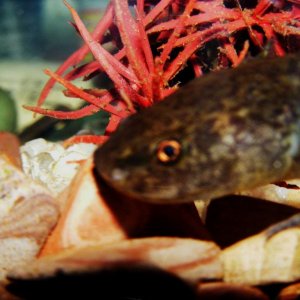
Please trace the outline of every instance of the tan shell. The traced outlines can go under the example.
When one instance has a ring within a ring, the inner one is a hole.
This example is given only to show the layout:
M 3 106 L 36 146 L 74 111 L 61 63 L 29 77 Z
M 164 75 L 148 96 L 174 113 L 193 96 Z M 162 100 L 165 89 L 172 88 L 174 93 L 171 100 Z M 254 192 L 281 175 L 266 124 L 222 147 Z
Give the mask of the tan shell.
M 274 226 L 258 234 L 237 243 L 229 247 L 222 251 L 222 258 L 224 269 L 224 282 L 254 285 L 281 282 L 291 282 L 300 279 L 300 228 L 297 227 L 280 230 L 272 235 L 269 234 L 271 229 L 280 225 L 276 224 Z
M 236 284 L 220 282 L 215 282 L 211 283 L 200 283 L 197 288 L 197 292 L 199 299 L 230 299 L 251 300 L 268 300 L 269 298 L 262 291 L 257 288 L 242 284 Z
M 93 164 L 93 160 L 89 159 L 81 164 L 81 167 L 69 187 L 61 194 L 57 200 L 61 207 L 62 213 L 57 225 L 42 250 L 41 256 L 56 253 L 68 248 L 77 247 L 82 247 L 98 243 L 109 243 L 124 239 L 126 235 L 123 229 L 99 192 L 97 184 L 92 172 Z
M 300 284 L 299 282 L 290 285 L 281 290 L 281 291 L 278 296 L 278 300 L 294 300 L 299 299 L 300 295 Z
M 278 186 L 274 184 L 268 184 L 251 190 L 240 193 L 243 195 L 249 196 L 262 199 L 291 206 L 298 208 L 300 208 L 300 190 L 298 189 L 294 189 Z M 292 179 L 294 180 L 290 180 L 286 181 L 286 183 L 300 187 L 300 179 Z
M 29 265 L 14 270 L 10 272 L 9 276 L 13 278 L 27 278 L 25 279 L 53 276 L 59 271 L 66 273 L 100 270 L 116 263 L 125 263 L 128 265 L 148 265 L 160 268 L 170 272 L 190 281 L 197 281 L 201 279 L 222 279 L 222 266 L 219 258 L 220 250 L 213 242 L 199 241 L 192 239 L 161 237 L 153 237 L 127 240 L 105 245 L 96 245 L 83 248 L 78 248 L 67 251 L 63 251 L 59 254 L 50 256 L 46 256 L 37 260 Z
M 5 275 L 7 268 L 12 268 L 21 263 L 29 262 L 36 258 L 39 251 L 50 231 L 56 222 L 59 214 L 57 205 L 47 190 L 24 175 L 22 171 L 10 162 L 6 155 L 0 155 L 0 251 L 1 255 L 0 264 L 0 279 Z

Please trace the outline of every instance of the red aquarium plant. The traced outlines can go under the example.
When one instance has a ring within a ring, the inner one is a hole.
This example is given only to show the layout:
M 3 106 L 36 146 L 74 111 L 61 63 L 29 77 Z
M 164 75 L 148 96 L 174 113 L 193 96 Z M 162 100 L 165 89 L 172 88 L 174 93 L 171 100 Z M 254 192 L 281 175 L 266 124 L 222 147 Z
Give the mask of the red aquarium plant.
M 209 71 L 229 67 L 235 67 L 241 63 L 246 56 L 254 56 L 263 51 L 273 55 L 281 56 L 299 49 L 300 25 L 300 0 L 157 0 L 111 0 L 103 16 L 92 33 L 88 31 L 75 10 L 65 1 L 74 21 L 74 26 L 84 41 L 83 46 L 77 50 L 54 72 L 48 70 L 44 71 L 51 77 L 42 91 L 36 107 L 25 107 L 34 112 L 60 119 L 77 119 L 93 114 L 101 110 L 107 111 L 111 116 L 103 136 L 77 136 L 74 141 L 101 143 L 116 129 L 120 121 L 141 108 L 147 107 L 171 94 L 182 84 Z M 81 98 L 88 103 L 78 110 L 68 112 L 45 109 L 41 107 L 52 87 L 57 82 L 65 86 L 65 96 Z M 74 85 L 72 81 L 78 78 L 89 79 L 100 74 L 107 74 L 114 86 L 108 90 L 104 88 L 84 90 Z M 91 53 L 93 57 L 92 61 L 86 62 L 85 58 Z M 114 51 L 107 51 L 105 45 L 113 46 Z

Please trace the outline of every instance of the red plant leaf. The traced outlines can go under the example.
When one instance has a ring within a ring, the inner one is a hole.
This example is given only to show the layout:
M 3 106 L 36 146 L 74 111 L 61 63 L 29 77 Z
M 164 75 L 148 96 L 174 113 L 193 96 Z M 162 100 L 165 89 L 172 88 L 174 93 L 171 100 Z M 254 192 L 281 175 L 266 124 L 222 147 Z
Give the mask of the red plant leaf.
M 107 141 L 109 137 L 110 136 L 96 135 L 76 135 L 72 137 L 65 140 L 63 144 L 65 148 L 66 148 L 74 144 L 83 143 L 90 143 L 98 145 L 100 145 Z
M 114 132 L 117 128 L 121 120 L 120 118 L 114 115 L 112 115 L 109 120 L 108 125 L 106 127 L 105 134 L 109 135 Z
M 87 63 L 80 66 L 71 70 L 65 77 L 65 79 L 72 80 L 82 77 L 88 76 L 92 73 L 96 71 L 101 72 L 103 71 L 103 69 L 99 63 L 98 61 L 94 61 Z M 138 85 L 139 83 L 134 73 L 127 68 L 128 72 L 128 76 L 126 75 L 127 78 Z M 125 57 L 125 53 L 124 48 L 117 53 L 113 55 L 119 61 Z
M 107 52 L 101 45 L 94 40 L 84 25 L 77 13 L 70 4 L 67 3 L 67 1 L 64 1 L 65 5 L 68 7 L 79 30 L 82 37 L 90 49 L 96 59 L 111 79 L 115 84 L 118 91 L 123 100 L 127 103 L 129 110 L 134 111 L 133 105 L 131 99 L 134 98 L 135 93 L 133 93 L 132 89 L 121 75 L 113 68 L 113 64 L 110 61 L 114 59 L 112 55 Z M 113 63 L 117 63 L 116 59 Z
M 163 50 L 160 56 L 160 62 L 162 67 L 163 67 L 175 44 L 183 29 L 185 25 L 185 21 L 189 18 L 191 13 L 193 9 L 193 6 L 196 0 L 189 0 L 189 1 L 184 11 L 180 17 L 178 18 L 176 26 L 170 37 L 165 45 L 164 44 Z
M 154 74 L 154 61 L 152 53 L 151 48 L 146 31 L 145 30 L 142 20 L 142 18 L 138 10 L 136 10 L 137 18 L 137 23 L 141 38 L 142 42 L 141 44 L 142 48 L 146 60 L 148 71 L 149 69 L 149 76 L 153 76 Z M 152 94 L 151 97 L 152 99 Z
M 152 22 L 163 12 L 166 7 L 170 5 L 170 2 L 171 4 L 173 0 L 161 0 L 152 8 L 151 8 L 150 12 L 146 15 L 143 22 L 145 26 Z
M 88 105 L 80 109 L 73 111 L 61 111 L 46 109 L 38 107 L 34 107 L 25 105 L 23 107 L 28 110 L 33 111 L 31 112 L 37 113 L 58 119 L 77 119 L 82 118 L 96 113 L 101 109 L 93 105 Z
M 145 4 L 144 0 L 137 0 L 137 5 L 136 9 L 140 17 L 143 18 L 145 14 L 144 13 L 144 8 Z
M 208 23 L 213 23 L 218 21 L 219 23 L 220 19 L 220 12 L 218 11 L 209 12 L 209 13 L 194 15 L 196 16 L 190 16 L 185 22 L 185 26 L 193 26 Z M 159 24 L 154 26 L 148 30 L 147 31 L 148 34 L 150 34 L 166 30 L 171 30 L 177 27 L 177 20 L 171 20 Z M 226 22 L 235 20 L 239 19 L 240 13 L 236 11 L 230 10 L 225 10 L 224 8 L 224 16 L 222 22 Z
M 98 23 L 92 35 L 98 42 L 103 38 L 104 34 L 112 22 L 113 16 L 113 8 L 111 4 L 109 4 L 103 17 Z M 57 74 L 62 75 L 70 66 L 78 64 L 84 57 L 88 54 L 89 50 L 88 46 L 86 44 L 83 46 L 66 59 L 65 61 L 56 71 Z M 51 78 L 45 85 L 41 93 L 36 106 L 41 106 L 44 102 L 51 89 L 55 85 L 55 80 Z
M 153 101 L 152 96 L 152 91 L 151 76 L 149 76 L 149 72 L 147 70 L 144 57 L 142 51 L 141 45 L 143 41 L 140 40 L 138 25 L 137 24 L 130 13 L 127 0 L 112 0 L 114 5 L 115 11 L 116 21 L 126 53 L 128 59 L 131 66 L 141 83 L 144 94 L 150 103 Z
M 77 97 L 83 99 L 89 103 L 92 104 L 97 107 L 107 111 L 111 113 L 119 115 L 119 113 L 114 107 L 109 104 L 113 99 L 110 93 L 108 92 L 104 95 L 101 97 L 97 97 L 93 95 L 88 93 L 81 89 L 77 87 L 57 74 L 49 70 L 45 70 L 45 73 L 53 78 L 58 82 L 62 84 L 65 87 L 72 93 Z

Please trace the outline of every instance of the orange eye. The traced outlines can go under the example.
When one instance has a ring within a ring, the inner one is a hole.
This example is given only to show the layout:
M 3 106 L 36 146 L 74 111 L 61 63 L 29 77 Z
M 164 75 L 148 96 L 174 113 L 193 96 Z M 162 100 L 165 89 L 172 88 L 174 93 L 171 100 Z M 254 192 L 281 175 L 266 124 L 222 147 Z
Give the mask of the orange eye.
M 157 149 L 157 157 L 159 161 L 163 163 L 174 162 L 179 156 L 181 152 L 181 146 L 179 142 L 175 140 L 165 140 L 161 142 L 160 142 Z

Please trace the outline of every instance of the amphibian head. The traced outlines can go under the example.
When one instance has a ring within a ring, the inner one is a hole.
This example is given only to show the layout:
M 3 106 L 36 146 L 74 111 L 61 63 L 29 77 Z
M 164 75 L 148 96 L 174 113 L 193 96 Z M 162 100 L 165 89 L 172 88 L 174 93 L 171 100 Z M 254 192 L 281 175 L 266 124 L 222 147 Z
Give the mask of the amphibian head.
M 285 59 L 259 60 L 244 65 L 235 70 L 225 70 L 195 80 L 164 101 L 153 106 L 127 119 L 105 144 L 96 151 L 95 156 L 96 169 L 102 178 L 110 185 L 121 192 L 137 199 L 159 203 L 183 202 L 198 199 L 212 198 L 279 180 L 286 176 L 298 154 L 299 142 L 299 118 L 300 72 L 299 61 L 294 55 Z

